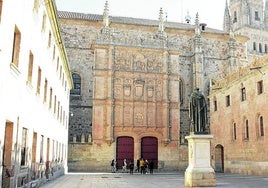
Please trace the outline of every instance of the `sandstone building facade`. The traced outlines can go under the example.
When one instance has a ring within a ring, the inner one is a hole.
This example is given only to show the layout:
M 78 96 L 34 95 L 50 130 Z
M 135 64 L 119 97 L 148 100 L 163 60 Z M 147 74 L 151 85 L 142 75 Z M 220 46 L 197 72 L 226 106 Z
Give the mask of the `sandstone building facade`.
M 268 63 L 267 56 L 260 57 L 267 53 L 268 9 L 268 2 L 265 0 L 265 8 L 262 1 L 230 1 L 230 8 L 225 10 L 225 29 L 231 29 L 236 33 L 247 35 L 249 39 L 247 46 L 249 53 L 249 61 L 248 65 L 244 67 L 240 66 L 238 70 L 221 80 L 218 80 L 212 88 L 209 98 L 210 98 L 211 131 L 214 136 L 212 143 L 214 155 L 212 159 L 216 171 L 221 171 L 235 173 L 262 175 L 268 175 L 266 143 L 267 145 L 267 128 L 266 124 L 267 120 L 266 110 L 267 102 L 267 92 L 266 88 L 267 82 L 267 65 Z
M 268 57 L 266 56 L 262 58 L 257 59 L 250 65 L 241 69 L 237 72 L 230 75 L 226 78 L 217 82 L 212 88 L 210 97 L 211 115 L 211 131 L 214 136 L 212 143 L 214 153 L 213 160 L 216 171 L 222 171 L 232 173 L 239 173 L 253 175 L 268 175 L 267 154 L 267 148 L 265 147 L 267 143 L 267 132 L 268 130 L 266 125 L 267 119 L 267 73 Z
M 50 0 L 43 1 L 35 0 L 2 0 L 0 4 L 0 82 L 0 161 L 0 187 L 37 187 L 49 179 L 53 179 L 63 174 L 67 171 L 67 163 L 69 107 L 69 94 L 72 87 L 72 78 L 69 70 L 67 58 L 62 40 L 58 23 L 56 7 L 54 1 Z
M 123 159 L 134 160 L 143 157 L 154 161 L 158 170 L 183 170 L 187 167 L 188 161 L 187 144 L 184 138 L 189 134 L 188 99 L 195 86 L 199 88 L 208 97 L 212 85 L 217 81 L 247 66 L 255 57 L 264 56 L 267 52 L 266 47 L 268 43 L 266 39 L 267 34 L 264 28 L 264 17 L 268 9 L 264 11 L 262 1 L 246 1 L 232 0 L 226 6 L 224 20 L 224 30 L 211 29 L 200 21 L 197 14 L 193 25 L 164 21 L 162 9 L 160 9 L 158 20 L 109 16 L 108 3 L 105 4 L 103 15 L 87 14 L 59 11 L 59 18 L 73 77 L 75 89 L 71 95 L 70 110 L 74 114 L 70 119 L 68 166 L 70 171 L 109 171 L 111 159 L 118 159 L 119 169 Z

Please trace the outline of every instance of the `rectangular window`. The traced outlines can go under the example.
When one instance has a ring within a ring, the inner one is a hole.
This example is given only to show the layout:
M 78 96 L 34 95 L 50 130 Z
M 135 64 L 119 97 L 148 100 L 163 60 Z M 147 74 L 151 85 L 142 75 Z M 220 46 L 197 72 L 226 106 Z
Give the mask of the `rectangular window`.
M 59 77 L 61 80 L 62 76 L 62 66 L 60 66 L 60 71 L 59 76 L 61 77 Z
M 37 84 L 36 93 L 39 94 L 40 94 L 41 78 L 41 76 L 42 72 L 40 66 L 38 69 L 38 77 Z
M 230 106 L 230 95 L 227 95 L 226 98 L 226 105 L 227 107 Z
M 57 109 L 57 118 L 59 121 L 60 108 L 60 102 L 58 100 Z
M 48 46 L 50 49 L 51 45 L 51 39 L 52 35 L 51 37 L 51 31 L 49 31 L 48 42 Z
M 263 81 L 261 80 L 262 81 L 258 81 L 257 84 L 257 92 L 258 94 L 262 94 L 263 92 Z
M 18 28 L 15 26 L 14 36 L 13 43 L 12 59 L 11 63 L 12 62 L 17 68 L 19 64 L 19 58 L 20 48 L 21 38 L 21 34 Z
M 249 124 L 247 119 L 245 122 L 245 140 L 248 140 L 249 138 Z
M 55 48 L 55 44 L 53 47 L 53 53 L 52 58 L 54 61 L 55 57 L 56 49 Z
M 45 162 L 43 161 L 44 159 L 43 160 L 44 148 L 44 137 L 45 136 L 41 135 L 40 149 L 40 163 L 41 163 Z
M 62 109 L 62 105 L 60 108 L 60 122 L 62 122 L 62 112 L 63 114 Z
M 0 0 L 0 23 L 1 21 L 2 9 L 3 0 Z
M 33 135 L 32 150 L 32 163 L 36 163 L 36 155 L 37 141 L 37 134 L 35 131 Z
M 52 88 L 50 88 L 49 101 L 49 109 L 51 109 L 52 105 L 52 100 L 53 92 Z
M 63 115 L 62 119 L 63 117 L 62 122 L 64 126 L 65 120 L 65 111 L 63 109 Z
M 39 5 L 39 1 L 41 0 L 34 0 L 34 11 L 37 12 L 38 12 Z
M 47 91 L 48 83 L 47 79 L 45 79 L 44 90 L 44 95 L 43 102 L 46 103 L 47 99 Z
M 50 140 L 51 139 L 47 138 L 47 151 L 46 160 L 49 161 L 50 151 Z
M 255 11 L 255 20 L 260 20 L 259 16 L 258 11 Z
M 56 102 L 57 98 L 55 94 L 54 99 L 54 114 L 56 114 L 56 112 L 57 100 Z
M 42 27 L 41 31 L 44 32 L 46 28 L 46 14 L 44 12 L 43 17 L 42 23 Z
M 25 128 L 23 128 L 22 132 L 22 136 L 21 151 L 21 166 L 25 166 L 26 164 L 27 158 L 26 160 L 27 153 L 26 155 L 27 150 L 26 152 L 27 144 L 26 146 L 27 142 L 27 129 Z
M 34 57 L 31 51 L 30 52 L 29 56 L 28 71 L 27 82 L 30 83 L 32 83 L 32 79 L 33 69 L 33 65 Z
M 246 90 L 247 89 L 243 88 L 241 90 L 241 100 L 244 101 L 246 100 Z
M 264 128 L 263 117 L 261 116 L 259 120 L 260 120 L 260 136 L 264 136 Z
M 218 101 L 214 100 L 214 111 L 217 111 L 217 102 Z
M 57 61 L 56 70 L 58 73 L 59 65 L 59 57 L 57 57 Z
M 56 141 L 52 140 L 52 158 L 53 162 L 55 158 L 55 142 Z
M 64 86 L 64 84 L 65 76 L 63 72 L 62 77 L 62 86 Z
M 236 134 L 236 123 L 234 123 L 233 126 L 233 138 L 235 141 L 237 137 Z

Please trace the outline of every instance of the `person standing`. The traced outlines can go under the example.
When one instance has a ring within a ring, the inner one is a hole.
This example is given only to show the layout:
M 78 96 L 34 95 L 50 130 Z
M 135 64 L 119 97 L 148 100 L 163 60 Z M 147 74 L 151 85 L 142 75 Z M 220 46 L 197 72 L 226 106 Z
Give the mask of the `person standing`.
M 127 172 L 127 163 L 126 159 L 124 159 L 122 169 L 122 173 Z
M 149 171 L 149 163 L 147 159 L 145 161 L 145 173 L 148 173 Z
M 154 164 L 153 160 L 152 159 L 149 163 L 149 166 L 150 174 L 153 174 Z
M 134 166 L 134 164 L 132 160 L 131 161 L 129 165 L 130 173 L 131 174 L 133 174 Z
M 111 163 L 111 169 L 112 173 L 115 173 L 116 171 L 116 160 L 113 159 Z
M 140 159 L 137 159 L 137 163 L 136 164 L 137 168 L 136 170 L 139 174 L 140 168 Z
M 140 161 L 140 170 L 141 174 L 145 174 L 145 162 L 143 158 L 141 158 Z

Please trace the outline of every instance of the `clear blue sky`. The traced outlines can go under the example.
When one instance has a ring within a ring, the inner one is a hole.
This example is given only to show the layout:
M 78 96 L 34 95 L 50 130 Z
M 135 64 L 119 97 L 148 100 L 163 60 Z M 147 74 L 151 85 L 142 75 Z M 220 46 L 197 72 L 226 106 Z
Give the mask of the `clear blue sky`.
M 226 0 L 108 0 L 109 6 L 109 12 L 111 16 L 121 16 L 153 19 L 157 20 L 158 19 L 160 7 L 162 7 L 164 12 L 167 16 L 168 21 L 183 22 L 188 10 L 192 19 L 192 23 L 194 23 L 195 16 L 198 11 L 199 14 L 200 22 L 206 23 L 208 27 L 222 29 L 223 20 L 223 16 L 225 7 Z M 58 10 L 86 13 L 103 14 L 104 5 L 106 0 L 56 0 Z

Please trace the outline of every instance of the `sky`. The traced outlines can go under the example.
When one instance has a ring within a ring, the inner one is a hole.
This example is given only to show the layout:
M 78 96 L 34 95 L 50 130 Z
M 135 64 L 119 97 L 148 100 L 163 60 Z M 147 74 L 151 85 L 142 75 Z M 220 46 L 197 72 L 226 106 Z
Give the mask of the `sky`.
M 200 23 L 206 23 L 208 27 L 218 29 L 223 29 L 223 18 L 226 0 L 108 0 L 109 8 L 109 16 L 118 16 L 140 18 L 144 18 L 149 19 L 158 20 L 160 7 L 162 8 L 165 15 L 168 21 L 181 22 L 185 22 L 185 17 L 188 11 L 191 18 L 191 22 L 193 25 L 197 12 L 199 15 L 199 19 Z M 97 14 L 103 14 L 104 6 L 106 0 L 56 0 L 57 10 L 75 12 Z

